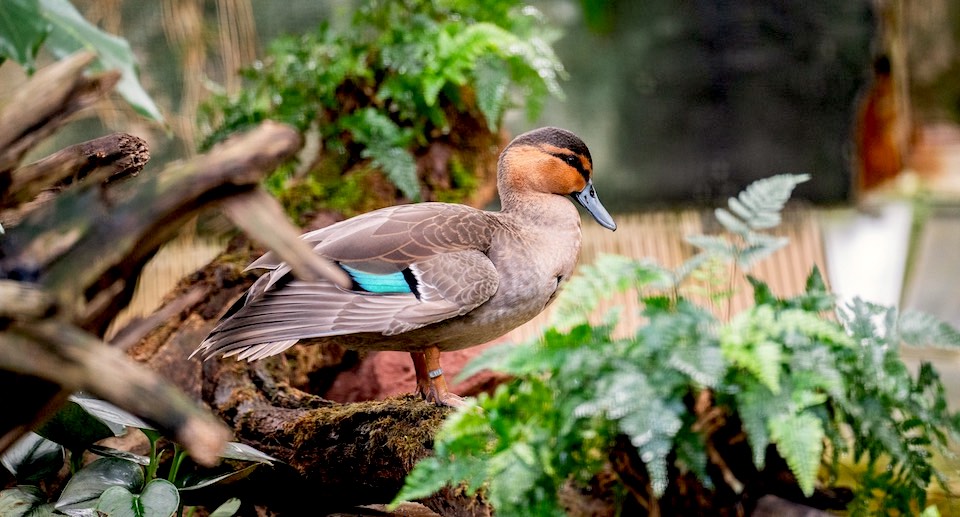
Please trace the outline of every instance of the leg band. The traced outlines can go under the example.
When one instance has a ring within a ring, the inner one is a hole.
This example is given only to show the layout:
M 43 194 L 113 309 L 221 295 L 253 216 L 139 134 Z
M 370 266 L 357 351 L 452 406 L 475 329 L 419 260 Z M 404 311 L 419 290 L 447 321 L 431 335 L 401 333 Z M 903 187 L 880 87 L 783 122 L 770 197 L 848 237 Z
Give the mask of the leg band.
M 437 368 L 437 369 L 429 371 L 427 376 L 431 379 L 434 379 L 441 376 L 443 372 L 442 368 Z

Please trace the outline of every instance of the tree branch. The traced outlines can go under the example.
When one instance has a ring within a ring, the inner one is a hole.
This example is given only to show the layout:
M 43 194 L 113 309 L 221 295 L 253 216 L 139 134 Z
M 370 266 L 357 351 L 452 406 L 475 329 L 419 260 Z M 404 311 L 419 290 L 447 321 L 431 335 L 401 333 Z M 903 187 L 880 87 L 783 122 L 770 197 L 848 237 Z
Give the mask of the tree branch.
M 54 132 L 75 113 L 91 105 L 106 95 L 120 79 L 119 72 L 114 71 L 86 77 L 82 72 L 96 57 L 93 53 L 84 51 L 75 54 L 42 69 L 21 86 L 11 100 L 0 112 L 0 192 L 4 192 L 10 183 L 10 171 L 15 168 L 25 154 L 42 140 Z

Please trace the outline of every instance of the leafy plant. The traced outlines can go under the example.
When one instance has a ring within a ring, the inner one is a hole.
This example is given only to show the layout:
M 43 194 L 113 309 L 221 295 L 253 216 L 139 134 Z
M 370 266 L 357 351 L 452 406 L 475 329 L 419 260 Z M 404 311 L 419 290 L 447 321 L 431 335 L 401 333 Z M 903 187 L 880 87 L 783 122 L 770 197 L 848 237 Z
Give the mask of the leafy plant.
M 8 58 L 20 64 L 31 74 L 34 70 L 37 53 L 42 46 L 59 59 L 83 49 L 90 50 L 98 54 L 94 68 L 100 70 L 120 70 L 121 77 L 117 90 L 137 112 L 159 122 L 164 120 L 158 108 L 139 82 L 135 58 L 127 40 L 105 33 L 84 19 L 69 0 L 5 0 L 0 15 L 0 65 Z
M 311 169 L 308 181 L 324 182 L 366 160 L 383 172 L 407 199 L 415 200 L 421 197 L 415 159 L 431 140 L 458 131 L 497 131 L 504 110 L 513 105 L 512 86 L 522 92 L 528 112 L 535 116 L 547 94 L 561 95 L 558 79 L 565 72 L 548 44 L 552 36 L 535 9 L 523 6 L 516 0 L 490 0 L 479 2 L 460 0 L 367 0 L 358 8 L 349 26 L 338 32 L 324 25 L 311 35 L 282 37 L 271 44 L 267 59 L 242 73 L 249 83 L 236 97 L 216 96 L 201 112 L 201 124 L 209 135 L 201 146 L 205 147 L 267 118 L 288 123 L 322 144 L 322 163 L 304 164 Z M 288 166 L 268 183 L 276 190 L 287 188 L 294 170 Z M 482 128 L 460 122 L 464 118 L 477 119 Z M 326 196 L 337 194 L 321 189 Z
M 69 515 L 73 516 L 102 515 L 121 517 L 167 517 L 182 510 L 180 493 L 194 491 L 228 480 L 246 476 L 259 465 L 272 463 L 275 459 L 246 445 L 232 442 L 220 456 L 241 462 L 236 466 L 215 470 L 186 472 L 181 468 L 187 458 L 186 453 L 176 444 L 171 451 L 159 448 L 161 436 L 146 422 L 104 401 L 74 393 L 64 408 L 34 433 L 29 433 L 0 458 L 0 463 L 16 477 L 18 485 L 0 492 L 0 515 L 17 517 L 26 516 Z M 129 428 L 139 429 L 147 436 L 150 446 L 149 456 L 145 456 L 94 444 L 101 439 L 122 434 Z M 71 476 L 54 500 L 49 501 L 41 487 L 45 480 L 54 478 L 63 465 L 66 450 L 69 454 Z M 220 517 L 228 517 L 236 513 L 240 501 L 232 499 L 213 512 Z M 164 454 L 172 454 L 165 479 L 157 475 Z M 86 450 L 101 457 L 84 466 L 82 459 Z
M 905 313 L 857 300 L 838 310 L 817 268 L 812 269 L 803 294 L 779 299 L 763 281 L 747 276 L 754 289 L 755 305 L 724 323 L 683 296 L 680 285 L 712 260 L 721 258 L 735 264 L 735 274 L 743 274 L 758 260 L 786 243 L 761 231 L 775 226 L 790 192 L 806 176 L 778 176 L 757 182 L 717 213 L 719 221 L 736 239 L 717 236 L 689 238 L 703 251 L 675 270 L 623 257 L 601 257 L 595 266 L 585 266 L 557 302 L 556 325 L 535 342 L 491 349 L 469 365 L 463 376 L 488 367 L 516 378 L 451 416 L 437 434 L 434 456 L 417 463 L 396 501 L 425 497 L 444 486 L 462 484 L 470 494 L 481 490 L 500 514 L 563 515 L 559 493 L 571 484 L 582 486 L 605 466 L 625 438 L 645 469 L 646 487 L 633 486 L 629 493 L 653 495 L 640 506 L 655 505 L 681 475 L 690 474 L 707 490 L 722 484 L 735 493 L 761 481 L 774 456 L 783 459 L 804 495 L 812 495 L 818 483 L 834 484 L 844 455 L 866 464 L 849 506 L 851 514 L 918 514 L 926 505 L 926 486 L 942 477 L 931 462 L 932 451 L 947 453 L 947 441 L 960 433 L 960 419 L 947 409 L 943 387 L 930 364 L 913 376 L 896 354 L 900 342 L 957 346 L 957 332 L 931 316 Z M 644 323 L 623 338 L 616 332 L 617 310 L 608 312 L 602 324 L 591 326 L 586 317 L 612 292 L 635 289 L 643 305 Z M 736 450 L 723 436 L 746 436 L 745 458 L 730 457 Z M 730 470 L 734 464 L 753 466 Z

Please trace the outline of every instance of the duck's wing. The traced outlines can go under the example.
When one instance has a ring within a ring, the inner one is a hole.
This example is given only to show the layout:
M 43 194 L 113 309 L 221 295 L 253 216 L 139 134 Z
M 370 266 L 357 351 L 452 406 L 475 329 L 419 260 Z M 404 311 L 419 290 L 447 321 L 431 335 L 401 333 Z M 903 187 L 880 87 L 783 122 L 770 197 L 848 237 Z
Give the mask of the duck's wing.
M 344 290 L 327 281 L 305 282 L 293 278 L 287 265 L 267 253 L 250 266 L 270 268 L 229 311 L 195 352 L 207 357 L 220 354 L 256 359 L 279 353 L 301 339 L 360 333 L 378 333 L 388 337 L 468 313 L 489 299 L 497 290 L 500 276 L 485 253 L 492 238 L 491 223 L 484 212 L 457 205 L 426 203 L 396 207 L 366 214 L 302 236 L 314 245 L 315 251 L 337 263 L 355 281 L 352 290 Z

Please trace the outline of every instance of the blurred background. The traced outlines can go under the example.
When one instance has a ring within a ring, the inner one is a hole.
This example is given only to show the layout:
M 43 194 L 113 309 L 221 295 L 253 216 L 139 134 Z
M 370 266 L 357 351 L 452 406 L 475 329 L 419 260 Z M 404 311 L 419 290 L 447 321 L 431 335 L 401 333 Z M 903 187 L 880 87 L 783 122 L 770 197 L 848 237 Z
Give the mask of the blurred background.
M 786 231 L 795 237 L 793 245 L 773 258 L 766 274 L 785 296 L 801 287 L 811 261 L 821 265 L 841 299 L 858 295 L 870 300 L 926 310 L 960 326 L 960 302 L 955 285 L 960 249 L 960 3 L 946 0 L 823 0 L 818 2 L 693 0 L 685 3 L 668 0 L 546 0 L 530 2 L 557 32 L 554 48 L 566 71 L 563 98 L 550 98 L 536 121 L 517 110 L 506 114 L 506 130 L 513 135 L 538 125 L 559 125 L 577 132 L 593 150 L 598 190 L 605 203 L 624 223 L 616 234 L 602 235 L 586 222 L 584 262 L 603 252 L 650 256 L 671 265 L 690 253 L 680 237 L 690 231 L 712 230 L 708 208 L 722 203 L 753 180 L 781 173 L 808 173 L 813 179 L 797 190 L 800 206 Z M 311 32 L 320 24 L 345 27 L 358 3 L 352 0 L 293 0 L 281 3 L 262 0 L 75 0 L 75 4 L 90 22 L 129 40 L 141 64 L 141 81 L 165 113 L 167 128 L 141 119 L 119 99 L 102 105 L 35 153 L 41 156 L 59 147 L 113 131 L 126 131 L 147 139 L 153 156 L 148 170 L 197 152 L 199 106 L 214 93 L 235 93 L 243 84 L 237 70 L 257 65 L 270 41 L 282 34 Z M 163 250 L 145 272 L 131 315 L 150 313 L 173 283 L 215 255 L 224 241 L 186 229 L 184 236 Z M 0 67 L 0 99 L 23 79 L 23 71 L 15 66 Z M 938 360 L 945 368 L 959 364 L 953 355 Z

